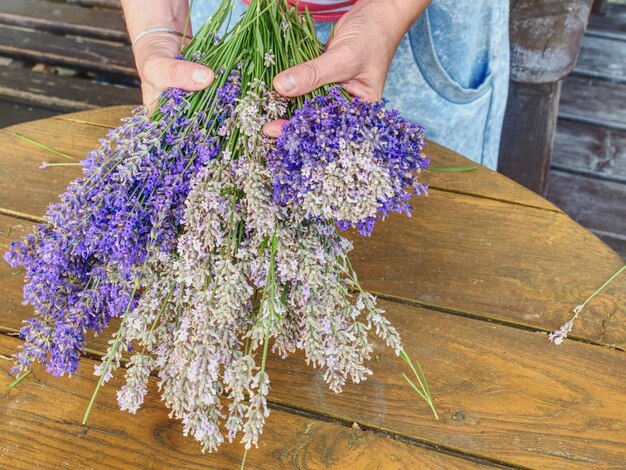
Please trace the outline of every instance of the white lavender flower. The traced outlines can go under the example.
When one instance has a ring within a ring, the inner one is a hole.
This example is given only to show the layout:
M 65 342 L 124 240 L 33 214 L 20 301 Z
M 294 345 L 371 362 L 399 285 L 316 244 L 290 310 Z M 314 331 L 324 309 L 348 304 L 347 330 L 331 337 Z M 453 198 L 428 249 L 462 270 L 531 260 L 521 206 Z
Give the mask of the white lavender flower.
M 573 328 L 573 320 L 570 319 L 558 329 L 549 334 L 549 341 L 556 345 L 560 345 L 567 337 Z
M 132 356 L 127 368 L 125 376 L 126 382 L 117 393 L 118 402 L 122 410 L 127 410 L 131 413 L 135 413 L 143 402 L 147 391 L 148 381 L 151 373 L 155 366 L 155 360 L 149 355 L 139 353 Z
M 385 167 L 379 164 L 373 159 L 371 154 L 372 150 L 369 145 L 355 145 L 341 138 L 336 159 L 324 165 L 309 167 L 306 176 L 311 178 L 311 189 L 303 195 L 302 207 L 310 218 L 321 218 L 325 220 L 337 219 L 355 224 L 360 220 L 375 217 L 379 209 L 381 201 L 391 197 L 394 193 L 389 172 Z
M 266 52 L 264 56 L 264 65 L 267 69 L 268 68 L 272 66 L 275 65 L 275 57 L 274 53 L 270 50 L 271 51 Z

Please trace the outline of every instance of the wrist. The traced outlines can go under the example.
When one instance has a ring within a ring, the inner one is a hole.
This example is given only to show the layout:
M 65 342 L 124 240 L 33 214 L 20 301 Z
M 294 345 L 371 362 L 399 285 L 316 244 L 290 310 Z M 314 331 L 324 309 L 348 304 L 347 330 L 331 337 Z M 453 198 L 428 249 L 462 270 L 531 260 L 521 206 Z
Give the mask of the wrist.
M 187 35 L 191 36 L 191 25 L 186 25 L 189 12 L 189 5 L 188 0 L 122 0 L 121 3 L 125 18 L 130 39 L 133 40 L 142 32 L 152 28 L 164 27 L 173 29 L 182 32 L 186 31 Z

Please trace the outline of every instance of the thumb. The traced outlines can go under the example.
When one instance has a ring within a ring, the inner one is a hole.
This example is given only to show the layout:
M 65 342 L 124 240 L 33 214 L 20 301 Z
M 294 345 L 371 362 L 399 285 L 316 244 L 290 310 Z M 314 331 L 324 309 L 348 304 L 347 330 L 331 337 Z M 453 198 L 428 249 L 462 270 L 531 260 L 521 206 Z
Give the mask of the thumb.
M 214 72 L 210 69 L 202 65 L 187 61 L 165 57 L 157 57 L 146 63 L 144 71 L 146 75 L 155 86 L 160 89 L 164 89 L 173 87 L 180 88 L 186 91 L 195 91 L 203 89 L 209 86 L 213 81 L 215 77 Z
M 273 85 L 277 92 L 286 97 L 292 97 L 304 95 L 326 84 L 343 82 L 352 79 L 356 74 L 353 60 L 345 60 L 341 55 L 336 53 L 327 52 L 312 60 L 283 71 L 274 78 Z

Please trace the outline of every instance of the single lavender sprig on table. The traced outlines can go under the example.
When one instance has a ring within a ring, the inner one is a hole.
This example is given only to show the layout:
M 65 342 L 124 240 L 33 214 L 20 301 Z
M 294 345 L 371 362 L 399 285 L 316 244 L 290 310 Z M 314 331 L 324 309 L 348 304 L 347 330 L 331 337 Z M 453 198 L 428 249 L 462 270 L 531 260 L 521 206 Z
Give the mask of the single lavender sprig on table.
M 566 339 L 573 328 L 575 321 L 586 306 L 592 299 L 600 293 L 617 277 L 623 272 L 626 271 L 626 264 L 616 272 L 601 286 L 582 303 L 574 308 L 573 311 L 574 315 L 558 329 L 548 335 L 549 341 L 556 345 L 559 345 Z

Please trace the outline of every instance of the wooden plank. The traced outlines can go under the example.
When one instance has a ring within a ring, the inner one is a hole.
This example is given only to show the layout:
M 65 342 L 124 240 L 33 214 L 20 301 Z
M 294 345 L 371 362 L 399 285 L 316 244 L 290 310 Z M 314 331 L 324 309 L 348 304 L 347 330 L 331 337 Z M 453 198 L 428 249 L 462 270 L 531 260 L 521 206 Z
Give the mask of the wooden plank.
M 597 230 L 607 234 L 626 235 L 626 185 L 555 170 L 551 174 L 548 197 L 566 211 L 573 219 L 592 230 Z
M 0 97 L 30 105 L 35 105 L 54 110 L 58 113 L 100 108 L 104 106 L 132 103 L 141 103 L 141 93 L 139 89 L 116 85 L 95 82 L 91 80 L 37 72 L 22 68 L 0 67 Z
M 0 95 L 0 128 L 34 120 L 47 118 L 55 115 L 57 112 L 48 109 L 42 108 L 28 104 L 18 103 L 5 100 Z
M 2 394 L 0 431 L 4 437 L 0 447 L 1 459 L 13 469 L 54 468 L 88 468 L 93 469 L 134 468 L 169 469 L 239 468 L 244 449 L 239 443 L 225 444 L 215 454 L 202 454 L 198 445 L 192 437 L 183 437 L 180 423 L 168 417 L 168 411 L 160 401 L 155 376 L 151 380 L 145 404 L 135 416 L 118 410 L 115 390 L 123 383 L 118 378 L 102 389 L 86 426 L 80 424 L 86 404 L 97 381 L 92 374 L 94 361 L 85 359 L 74 378 L 53 378 L 39 367 L 16 388 L 7 391 L 9 362 L 5 360 L 0 361 Z M 335 469 L 406 468 L 417 465 L 423 468 L 461 469 L 490 468 L 484 465 L 405 443 L 379 434 L 274 409 L 269 418 L 258 450 L 250 450 L 247 459 L 247 468 L 331 468 Z M 7 357 L 21 341 L 0 335 L 0 353 Z
M 38 0 L 4 0 L 0 12 L 0 23 L 56 33 L 83 36 L 121 41 L 129 44 L 128 36 L 123 18 L 119 12 L 108 10 L 95 10 L 76 5 Z
M 369 238 L 355 237 L 355 249 L 351 258 L 365 288 L 388 297 L 464 314 L 527 326 L 535 329 L 552 330 L 568 320 L 572 309 L 586 298 L 623 264 L 619 256 L 592 234 L 561 214 L 543 212 L 486 200 L 465 198 L 447 193 L 432 192 L 429 198 L 416 203 L 413 217 L 391 216 Z M 593 312 L 582 321 L 576 335 L 588 340 L 605 344 L 618 344 L 626 348 L 626 316 L 604 323 L 615 311 L 623 312 L 626 305 L 626 276 L 618 279 L 606 294 L 596 298 L 591 307 Z
M 626 131 L 626 113 L 624 113 L 624 104 L 626 100 L 626 86 L 620 84 L 574 76 L 570 76 L 564 80 L 558 117 L 578 122 L 622 131 Z
M 626 263 L 626 235 L 622 234 L 607 233 L 600 231 L 595 230 L 594 233 L 599 237 L 608 245 L 616 251 L 622 258 Z
M 620 258 L 594 236 L 558 213 L 451 192 L 432 189 L 430 197 L 415 202 L 415 217 L 393 216 L 379 227 L 370 239 L 357 238 L 354 262 L 366 287 L 379 293 L 433 307 L 549 330 L 556 328 L 566 320 L 572 308 L 583 300 L 621 264 Z M 4 213 L 23 213 L 32 219 L 42 215 L 46 207 L 79 172 L 78 168 L 61 167 L 37 170 L 43 161 L 59 161 L 63 159 L 13 137 L 10 129 L 0 131 L 0 146 L 6 150 L 0 164 L 0 199 Z M 81 157 L 80 149 L 93 148 L 96 138 L 91 125 L 64 121 L 64 132 L 60 133 L 57 119 L 17 127 L 26 135 L 76 157 Z M 583 338 L 608 344 L 626 344 L 626 327 L 615 323 L 603 332 L 602 319 L 625 300 L 618 296 L 608 298 L 594 306 L 598 319 L 585 324 L 579 333 Z M 563 277 L 562 272 L 578 273 L 576 277 Z M 579 274 L 580 265 L 591 267 Z M 436 273 L 447 273 L 444 281 Z M 464 174 L 456 174 L 459 182 Z
M 621 83 L 626 83 L 626 40 L 619 40 L 615 39 L 591 36 L 586 36 L 583 41 L 582 46 L 574 72 L 578 75 Z
M 464 194 L 487 199 L 491 199 L 560 213 L 560 209 L 537 194 L 527 190 L 520 184 L 499 173 L 490 170 L 471 161 L 455 152 L 433 142 L 428 142 L 425 148 L 426 153 L 432 158 L 432 167 L 466 167 L 473 166 L 478 168 L 474 171 L 468 172 L 443 172 L 435 171 L 427 173 L 425 180 L 432 189 Z M 512 149 L 504 152 L 508 155 L 504 158 L 509 158 L 509 153 L 516 151 Z
M 545 335 L 389 302 L 381 301 L 388 317 L 401 333 L 408 353 L 422 362 L 441 418 L 438 422 L 402 378 L 403 363 L 377 341 L 375 347 L 376 360 L 370 364 L 375 374 L 364 383 L 347 385 L 342 394 L 337 395 L 326 388 L 320 371 L 308 367 L 300 354 L 284 360 L 271 355 L 268 361 L 268 373 L 272 383 L 271 402 L 350 423 L 357 422 L 363 427 L 378 430 L 396 437 L 506 465 L 527 468 L 592 469 L 617 468 L 626 460 L 626 391 L 623 386 L 626 363 L 623 352 L 572 341 L 557 347 L 549 343 Z M 107 398 L 113 392 L 109 386 L 102 389 L 104 405 L 95 409 L 91 417 L 92 426 L 112 432 L 120 426 L 127 435 L 134 436 L 119 419 L 107 417 L 112 411 Z M 90 395 L 77 385 L 76 399 L 62 401 L 72 404 L 74 411 L 66 414 L 66 421 L 77 423 Z M 110 419 L 119 424 L 113 430 L 100 423 Z M 41 376 L 36 372 L 34 381 L 39 385 Z
M 626 5 L 608 4 L 604 15 L 591 15 L 588 27 L 587 34 L 604 37 L 613 37 L 613 38 L 626 40 Z
M 573 222 L 564 215 L 433 190 L 430 197 L 416 202 L 414 215 L 410 219 L 400 215 L 390 217 L 368 238 L 354 237 L 355 250 L 351 257 L 364 286 L 381 295 L 438 309 L 514 324 L 545 331 L 556 329 L 569 318 L 572 308 L 579 304 L 621 266 L 622 260 L 595 236 Z M 609 290 L 590 305 L 591 314 L 582 319 L 576 336 L 603 344 L 626 346 L 626 319 L 610 316 L 626 304 L 626 278 L 619 278 Z M 40 172 L 40 180 L 26 184 L 19 179 L 22 188 L 17 192 L 12 184 L 0 194 L 0 200 L 14 199 L 43 200 L 45 196 L 37 189 L 42 185 L 61 187 L 65 185 L 67 168 L 52 168 Z
M 97 42 L 82 38 L 52 35 L 36 31 L 18 30 L 4 26 L 0 26 L 0 54 L 18 58 L 27 59 L 48 64 L 60 65 L 85 71 L 96 72 L 105 75 L 124 78 L 133 80 L 137 78 L 137 74 L 132 53 L 129 46 L 121 46 L 113 43 Z
M 624 353 L 570 341 L 565 348 L 552 346 L 543 335 L 382 302 L 389 318 L 402 334 L 409 354 L 421 360 L 441 416 L 441 421 L 434 421 L 399 376 L 403 368 L 401 362 L 383 349 L 376 348 L 380 361 L 373 364 L 374 375 L 364 383 L 348 386 L 340 396 L 324 389 L 320 373 L 304 368 L 302 359 L 281 360 L 272 356 L 269 371 L 273 387 L 272 399 L 285 405 L 302 407 L 338 417 L 347 416 L 369 426 L 433 442 L 439 445 L 502 460 L 525 468 L 594 469 L 618 467 L 626 460 L 626 416 L 623 411 L 626 403 L 623 375 L 626 371 Z
M 559 170 L 574 172 L 589 176 L 621 183 L 626 183 L 626 133 L 568 121 L 562 120 L 558 123 L 554 154 L 552 161 L 552 168 Z

